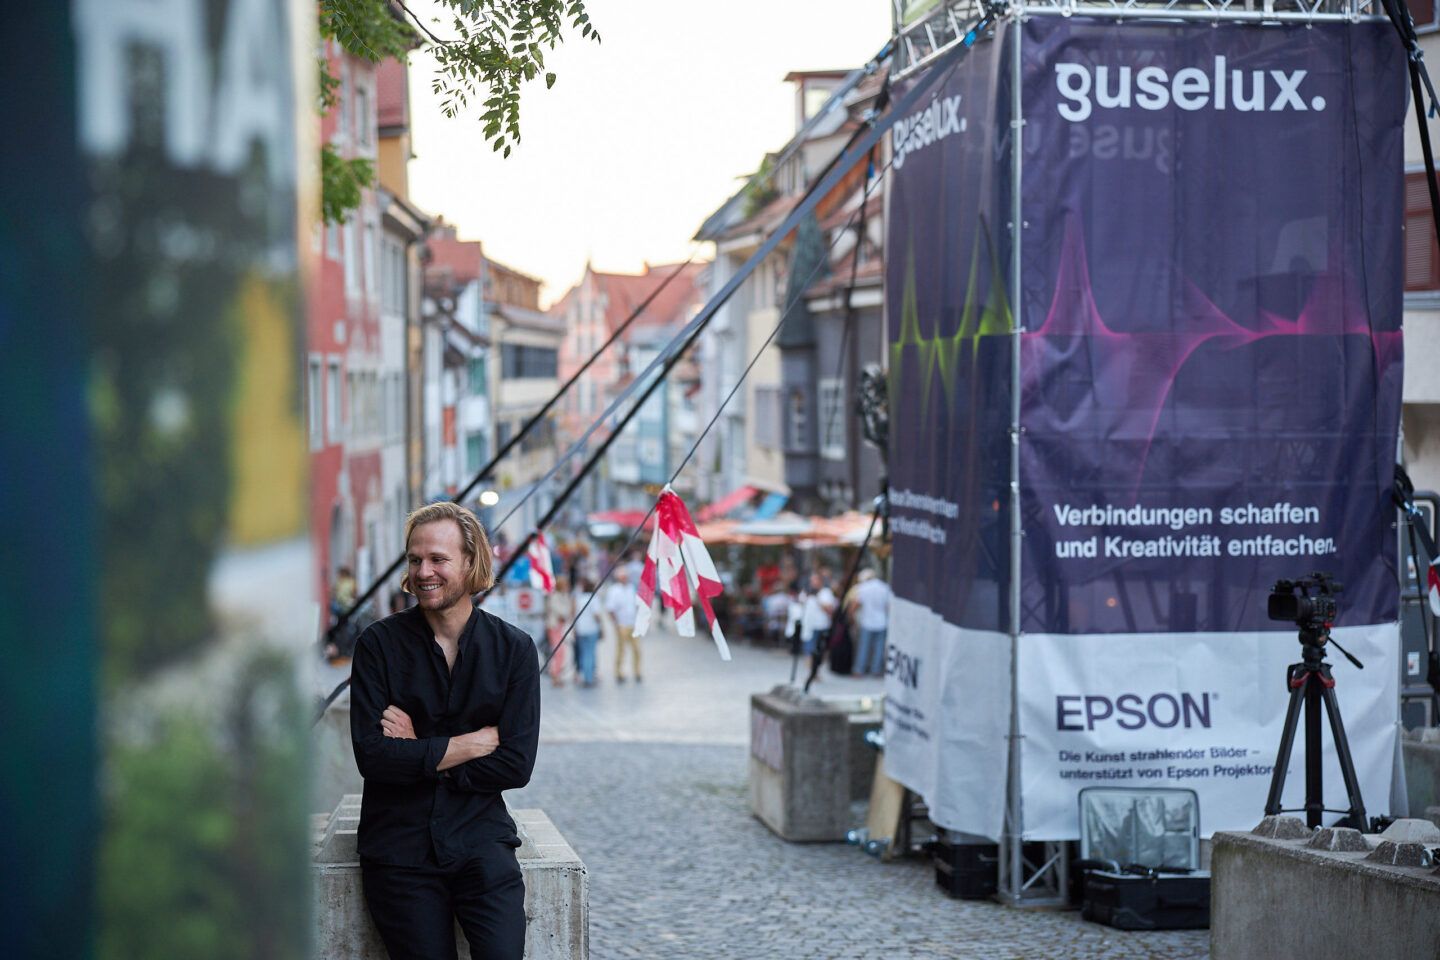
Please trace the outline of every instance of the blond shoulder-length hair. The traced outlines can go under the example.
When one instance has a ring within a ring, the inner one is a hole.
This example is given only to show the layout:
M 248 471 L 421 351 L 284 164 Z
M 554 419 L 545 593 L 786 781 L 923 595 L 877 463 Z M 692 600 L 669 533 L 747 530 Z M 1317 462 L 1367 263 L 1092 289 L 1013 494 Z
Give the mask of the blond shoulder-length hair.
M 451 520 L 459 527 L 463 552 L 470 564 L 469 576 L 465 585 L 469 594 L 477 594 L 490 588 L 494 582 L 492 552 L 487 536 L 479 520 L 472 511 L 454 502 L 442 501 L 420 507 L 408 515 L 405 526 L 405 542 L 407 550 L 413 532 L 418 526 L 441 521 Z M 407 570 L 400 585 L 405 592 L 413 593 L 409 579 L 407 561 Z

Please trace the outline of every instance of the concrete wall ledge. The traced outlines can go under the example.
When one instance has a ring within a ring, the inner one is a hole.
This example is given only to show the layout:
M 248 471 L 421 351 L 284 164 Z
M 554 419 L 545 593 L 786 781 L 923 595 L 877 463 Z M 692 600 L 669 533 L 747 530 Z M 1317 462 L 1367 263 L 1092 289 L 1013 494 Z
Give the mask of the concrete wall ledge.
M 1283 840 L 1242 833 L 1216 833 L 1213 842 L 1211 956 L 1215 960 L 1246 960 L 1290 956 L 1316 960 L 1348 960 L 1359 956 L 1371 960 L 1440 959 L 1440 877 L 1434 867 L 1393 866 L 1367 860 L 1379 839 L 1367 836 L 1365 851 L 1336 851 L 1309 847 L 1310 837 Z
M 522 843 L 516 854 L 525 882 L 526 937 L 525 956 L 528 960 L 588 960 L 588 878 L 585 865 L 541 809 L 511 809 Z M 313 867 L 317 960 L 388 960 L 364 902 L 356 843 L 360 795 L 346 795 L 331 815 L 316 815 L 313 824 Z M 456 926 L 459 960 L 469 960 L 468 945 Z

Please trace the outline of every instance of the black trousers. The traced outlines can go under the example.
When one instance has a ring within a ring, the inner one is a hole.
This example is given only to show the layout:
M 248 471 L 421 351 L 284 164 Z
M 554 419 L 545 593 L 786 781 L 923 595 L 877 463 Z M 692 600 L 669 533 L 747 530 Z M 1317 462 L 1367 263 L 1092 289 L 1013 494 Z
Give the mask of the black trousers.
M 439 866 L 431 854 L 424 865 L 412 867 L 362 862 L 362 880 L 367 905 L 391 960 L 455 960 L 457 955 L 454 928 L 457 919 L 470 947 L 472 960 L 522 960 L 526 925 L 523 878 L 512 847 L 497 840 L 469 860 L 450 867 Z

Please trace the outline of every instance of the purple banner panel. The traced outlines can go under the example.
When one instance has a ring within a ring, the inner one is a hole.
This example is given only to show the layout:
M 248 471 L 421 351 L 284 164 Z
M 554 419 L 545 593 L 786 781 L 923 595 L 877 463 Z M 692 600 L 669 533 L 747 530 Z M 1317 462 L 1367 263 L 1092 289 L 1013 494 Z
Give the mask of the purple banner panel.
M 1057 634 L 1204 632 L 1280 629 L 1266 619 L 1266 595 L 1273 581 L 1325 570 L 1344 582 L 1340 624 L 1376 624 L 1396 617 L 1396 540 L 1389 497 L 1401 400 L 1402 223 L 1404 70 L 1400 48 L 1385 23 L 1275 27 L 1118 23 L 1038 17 L 1025 23 L 1022 412 L 1023 632 Z M 890 261 L 903 263 L 904 247 L 891 247 Z
M 892 128 L 893 166 L 889 188 L 886 281 L 891 429 L 891 529 L 895 541 L 893 583 L 897 594 L 940 614 L 949 623 L 987 630 L 1008 630 L 1009 428 L 1011 417 L 1011 311 L 1004 278 L 1009 260 L 1009 118 L 1008 45 L 998 38 L 981 42 L 936 86 L 937 94 Z

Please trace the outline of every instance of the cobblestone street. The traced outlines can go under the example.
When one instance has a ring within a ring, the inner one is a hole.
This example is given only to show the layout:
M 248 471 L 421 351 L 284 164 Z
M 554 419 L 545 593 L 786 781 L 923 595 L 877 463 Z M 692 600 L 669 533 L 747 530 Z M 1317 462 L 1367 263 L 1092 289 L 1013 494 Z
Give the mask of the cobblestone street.
M 1085 922 L 1074 912 L 1020 912 L 993 903 L 952 901 L 935 888 L 931 866 L 916 859 L 883 864 L 844 844 L 787 844 L 750 816 L 746 799 L 748 695 L 789 679 L 789 659 L 781 654 L 737 645 L 732 664 L 721 663 L 709 642 L 654 635 L 645 641 L 645 683 L 618 686 L 606 678 L 597 689 L 544 687 L 544 739 L 532 785 L 508 796 L 512 807 L 542 806 L 584 860 L 590 873 L 591 947 L 595 960 L 635 957 L 766 958 L 1193 958 L 1207 955 L 1208 932 L 1125 933 Z M 879 682 L 826 676 L 818 686 L 820 693 L 877 693 Z M 611 676 L 608 649 L 601 645 L 602 678 Z

